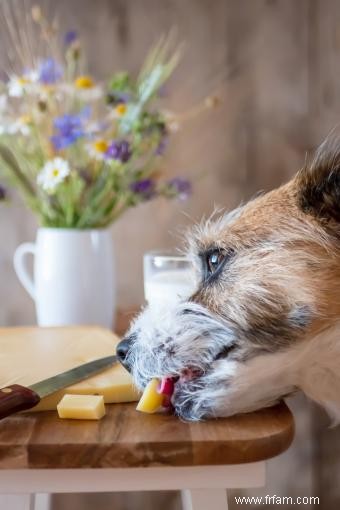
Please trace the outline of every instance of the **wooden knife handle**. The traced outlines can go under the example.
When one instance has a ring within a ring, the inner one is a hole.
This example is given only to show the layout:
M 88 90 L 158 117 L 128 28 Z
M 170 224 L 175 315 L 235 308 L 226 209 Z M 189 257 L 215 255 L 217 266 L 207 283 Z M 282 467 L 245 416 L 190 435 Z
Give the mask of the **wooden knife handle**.
M 35 406 L 40 402 L 40 398 L 38 394 L 30 389 L 26 387 L 19 385 L 15 384 L 0 389 L 0 419 L 4 418 L 10 415 L 20 411 L 29 409 Z

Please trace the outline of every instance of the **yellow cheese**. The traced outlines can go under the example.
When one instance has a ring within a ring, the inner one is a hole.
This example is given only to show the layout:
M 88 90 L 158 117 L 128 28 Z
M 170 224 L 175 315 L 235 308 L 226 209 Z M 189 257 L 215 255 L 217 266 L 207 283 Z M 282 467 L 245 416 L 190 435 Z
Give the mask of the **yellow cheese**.
M 164 395 L 157 392 L 157 388 L 159 387 L 159 380 L 155 378 L 149 382 L 145 388 L 141 398 L 136 408 L 136 410 L 146 413 L 150 413 L 151 414 L 157 412 L 162 405 L 164 399 Z
M 30 385 L 87 362 L 114 353 L 119 338 L 109 331 L 98 327 L 67 327 L 63 328 L 0 328 L 0 388 L 13 384 Z M 54 410 L 64 394 L 92 394 L 103 395 L 105 403 L 128 402 L 137 401 L 140 395 L 134 386 L 130 375 L 121 365 L 118 364 L 94 376 L 55 393 L 43 399 L 33 411 Z
M 58 414 L 60 418 L 73 419 L 79 419 L 100 420 L 105 414 L 104 400 L 102 396 L 88 395 L 76 395 L 66 394 L 62 399 L 57 406 Z

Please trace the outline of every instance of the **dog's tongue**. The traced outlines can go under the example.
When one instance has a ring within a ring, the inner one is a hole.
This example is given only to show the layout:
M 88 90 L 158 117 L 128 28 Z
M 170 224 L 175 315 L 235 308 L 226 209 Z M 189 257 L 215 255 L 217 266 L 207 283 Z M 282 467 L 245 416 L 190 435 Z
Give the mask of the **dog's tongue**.
M 174 388 L 174 378 L 170 377 L 163 377 L 161 380 L 160 385 L 158 391 L 161 395 L 162 394 L 170 396 L 173 394 Z
M 174 391 L 174 382 L 175 382 L 174 378 L 168 377 L 163 377 L 160 382 L 160 384 L 157 391 L 161 394 L 164 395 L 163 406 L 164 407 L 171 407 L 171 397 Z
M 171 398 L 174 392 L 174 387 L 175 383 L 178 379 L 182 382 L 187 382 L 191 380 L 200 375 L 201 375 L 202 371 L 196 368 L 191 367 L 182 371 L 181 376 L 179 377 L 163 377 L 160 381 L 157 391 L 160 394 L 164 395 L 163 407 L 167 408 L 171 408 L 172 406 L 171 402 Z

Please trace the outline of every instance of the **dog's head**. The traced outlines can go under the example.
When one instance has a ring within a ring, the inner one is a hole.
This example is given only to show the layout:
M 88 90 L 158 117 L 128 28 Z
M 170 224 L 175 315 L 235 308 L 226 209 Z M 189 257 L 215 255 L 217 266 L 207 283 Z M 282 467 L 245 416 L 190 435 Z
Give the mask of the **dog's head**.
M 217 220 L 211 219 L 193 230 L 189 238 L 189 253 L 195 267 L 197 279 L 197 289 L 188 300 L 146 308 L 135 321 L 119 350 L 122 360 L 132 373 L 137 384 L 141 389 L 153 377 L 171 376 L 177 378 L 173 402 L 176 413 L 186 419 L 198 419 L 209 416 L 228 415 L 270 404 L 299 385 L 297 371 L 293 369 L 297 346 L 327 329 L 340 313 L 339 291 L 340 279 L 339 249 L 340 221 L 340 146 L 332 138 L 321 145 L 312 162 L 303 169 L 287 184 L 254 200 Z

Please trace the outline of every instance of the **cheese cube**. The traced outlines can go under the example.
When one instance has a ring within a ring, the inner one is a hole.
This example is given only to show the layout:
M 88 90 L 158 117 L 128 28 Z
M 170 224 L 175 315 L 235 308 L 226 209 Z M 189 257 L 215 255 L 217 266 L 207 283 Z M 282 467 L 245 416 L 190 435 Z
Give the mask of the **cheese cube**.
M 104 398 L 100 395 L 82 395 L 66 394 L 59 403 L 57 407 L 59 418 L 74 419 L 81 419 L 98 420 L 102 418 L 105 414 Z
M 161 408 L 164 400 L 164 395 L 159 393 L 158 390 L 160 382 L 156 377 L 149 382 L 145 388 L 141 398 L 135 410 L 151 414 L 157 412 L 158 409 Z

